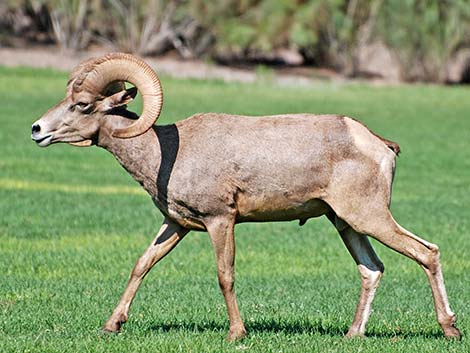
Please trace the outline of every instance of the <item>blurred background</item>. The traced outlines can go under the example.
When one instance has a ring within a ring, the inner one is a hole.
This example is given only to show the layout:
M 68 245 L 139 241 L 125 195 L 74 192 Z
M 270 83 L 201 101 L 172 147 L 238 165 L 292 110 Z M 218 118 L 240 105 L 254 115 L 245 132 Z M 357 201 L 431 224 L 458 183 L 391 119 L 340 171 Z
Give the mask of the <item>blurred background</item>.
M 240 80 L 252 80 L 248 72 L 288 74 L 300 78 L 337 78 L 370 79 L 394 82 L 470 83 L 470 0 L 189 0 L 0 0 L 0 65 L 50 66 L 68 70 L 82 59 L 94 53 L 115 50 L 135 53 L 142 56 L 160 58 L 165 71 L 180 73 L 187 70 L 189 76 L 212 76 L 225 78 L 226 72 L 213 69 L 219 67 L 236 69 L 229 74 Z

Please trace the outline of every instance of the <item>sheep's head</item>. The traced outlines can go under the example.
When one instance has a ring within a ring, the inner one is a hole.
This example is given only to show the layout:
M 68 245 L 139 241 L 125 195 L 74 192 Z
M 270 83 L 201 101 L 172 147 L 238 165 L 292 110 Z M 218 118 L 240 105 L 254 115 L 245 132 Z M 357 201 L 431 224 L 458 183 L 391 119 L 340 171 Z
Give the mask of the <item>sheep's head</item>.
M 119 53 L 113 53 L 99 58 L 87 60 L 76 67 L 72 72 L 69 78 L 65 98 L 59 103 L 48 111 L 32 125 L 32 138 L 40 147 L 45 147 L 53 143 L 64 142 L 79 146 L 88 146 L 94 144 L 98 137 L 100 130 L 108 116 L 114 112 L 125 107 L 135 96 L 139 90 L 143 99 L 143 110 L 140 118 L 123 127 L 116 127 L 111 133 L 113 137 L 122 138 L 131 138 L 142 134 L 152 127 L 160 114 L 163 100 L 161 85 L 156 73 L 143 61 L 129 54 Z M 136 86 L 126 90 L 124 82 L 128 82 Z

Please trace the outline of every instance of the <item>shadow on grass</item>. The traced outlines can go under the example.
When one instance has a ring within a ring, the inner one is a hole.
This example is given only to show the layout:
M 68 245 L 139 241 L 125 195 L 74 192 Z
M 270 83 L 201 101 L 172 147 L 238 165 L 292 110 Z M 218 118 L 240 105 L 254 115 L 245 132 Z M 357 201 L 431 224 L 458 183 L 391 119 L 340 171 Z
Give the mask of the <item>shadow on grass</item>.
M 335 337 L 344 337 L 348 329 L 347 327 L 335 327 L 321 322 L 291 321 L 281 322 L 274 320 L 261 320 L 246 323 L 246 327 L 248 335 L 251 333 L 274 333 L 297 334 L 314 334 L 325 335 Z M 212 331 L 223 332 L 228 331 L 228 325 L 224 323 L 214 321 L 192 322 L 168 322 L 156 323 L 150 327 L 150 330 L 162 332 L 179 331 L 201 332 Z M 444 337 L 443 333 L 436 329 L 419 332 L 406 332 L 399 330 L 393 330 L 385 332 L 386 328 L 384 326 L 383 330 L 367 330 L 366 335 L 370 338 L 382 338 L 391 339 L 396 338 L 400 339 L 413 338 L 432 338 L 436 339 Z
M 258 333 L 269 332 L 278 333 L 280 332 L 288 334 L 303 334 L 307 333 L 312 334 L 317 333 L 335 336 L 342 336 L 348 330 L 343 328 L 325 327 L 321 322 L 317 323 L 312 323 L 300 321 L 296 322 L 281 322 L 273 320 L 261 320 L 263 321 L 246 322 L 245 325 L 248 333 Z M 223 332 L 228 331 L 228 324 L 214 321 L 194 322 L 179 322 L 173 322 L 157 323 L 150 327 L 151 330 L 165 332 L 182 330 L 183 331 L 201 332 L 210 331 L 219 331 Z

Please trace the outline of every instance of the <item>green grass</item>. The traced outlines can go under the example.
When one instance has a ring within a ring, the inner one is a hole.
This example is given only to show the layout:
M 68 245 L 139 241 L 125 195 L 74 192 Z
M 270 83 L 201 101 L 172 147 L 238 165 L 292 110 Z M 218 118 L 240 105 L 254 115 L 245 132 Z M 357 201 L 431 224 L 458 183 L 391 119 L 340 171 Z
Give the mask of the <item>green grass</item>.
M 119 299 L 132 267 L 159 227 L 162 217 L 149 198 L 106 151 L 94 147 L 82 149 L 60 144 L 46 149 L 37 148 L 29 137 L 31 123 L 63 96 L 67 74 L 40 70 L 0 68 L 0 351 L 137 352 L 208 352 L 212 351 L 287 352 L 402 352 L 469 352 L 470 344 L 466 336 L 460 342 L 445 340 L 435 319 L 430 290 L 425 276 L 415 263 L 374 242 L 386 270 L 375 301 L 365 340 L 347 340 L 342 338 L 352 319 L 360 288 L 359 276 L 353 261 L 333 228 L 325 219 L 310 220 L 303 228 L 294 223 L 243 224 L 237 227 L 236 289 L 241 311 L 249 333 L 242 342 L 226 343 L 225 337 L 228 326 L 224 303 L 217 284 L 214 258 L 208 236 L 204 233 L 190 233 L 174 252 L 155 267 L 145 280 L 134 302 L 129 321 L 118 336 L 101 336 L 99 330 Z M 401 224 L 430 241 L 439 244 L 446 283 L 452 307 L 458 316 L 458 326 L 465 336 L 470 333 L 470 253 L 469 248 L 470 222 L 470 92 L 469 88 L 425 86 L 379 87 L 324 84 L 307 88 L 279 88 L 268 83 L 249 85 L 208 81 L 174 80 L 164 77 L 165 105 L 160 123 L 169 123 L 201 111 L 215 111 L 255 115 L 294 112 L 333 112 L 357 117 L 378 133 L 400 143 L 403 153 L 399 156 L 392 208 L 394 214 Z

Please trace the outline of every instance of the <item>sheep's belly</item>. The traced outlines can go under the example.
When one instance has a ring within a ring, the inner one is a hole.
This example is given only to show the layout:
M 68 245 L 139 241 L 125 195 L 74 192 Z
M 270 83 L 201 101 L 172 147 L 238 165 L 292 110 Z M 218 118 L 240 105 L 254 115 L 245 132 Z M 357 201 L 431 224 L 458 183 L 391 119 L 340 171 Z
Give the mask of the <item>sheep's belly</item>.
M 296 220 L 305 221 L 309 218 L 318 217 L 328 212 L 330 208 L 325 202 L 319 199 L 312 199 L 305 201 L 294 201 L 283 198 L 270 198 L 269 200 L 261 199 L 251 199 L 241 199 L 237 200 L 237 209 L 238 211 L 237 222 L 257 222 L 280 221 L 285 221 Z

